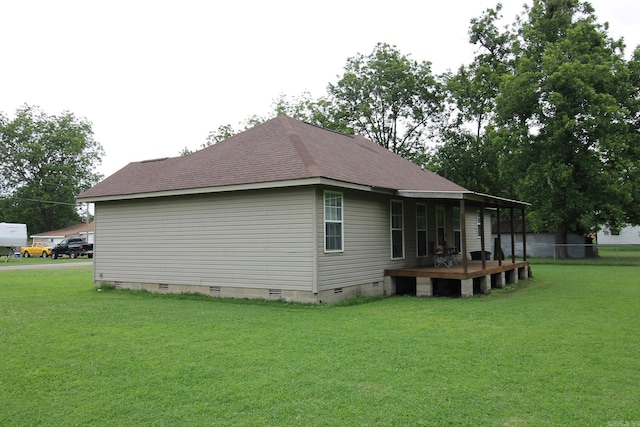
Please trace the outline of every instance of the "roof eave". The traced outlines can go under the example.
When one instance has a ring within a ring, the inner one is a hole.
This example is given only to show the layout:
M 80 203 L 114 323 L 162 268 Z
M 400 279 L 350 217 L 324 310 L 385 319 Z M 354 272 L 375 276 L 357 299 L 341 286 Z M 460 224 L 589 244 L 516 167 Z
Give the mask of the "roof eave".
M 432 191 L 410 190 L 399 190 L 397 194 L 403 197 L 422 199 L 432 199 L 467 200 L 477 202 L 485 203 L 488 205 L 496 207 L 510 207 L 525 208 L 532 205 L 530 203 L 504 198 L 471 191 Z
M 314 185 L 323 185 L 363 191 L 375 191 L 373 187 L 365 185 L 347 182 L 321 177 L 313 177 L 311 178 L 297 179 L 282 181 L 274 181 L 254 183 L 220 186 L 182 189 L 142 193 L 105 195 L 101 196 L 96 196 L 78 197 L 76 201 L 86 203 L 92 203 L 110 201 L 128 200 L 152 198 L 204 194 L 251 190 L 267 189 Z

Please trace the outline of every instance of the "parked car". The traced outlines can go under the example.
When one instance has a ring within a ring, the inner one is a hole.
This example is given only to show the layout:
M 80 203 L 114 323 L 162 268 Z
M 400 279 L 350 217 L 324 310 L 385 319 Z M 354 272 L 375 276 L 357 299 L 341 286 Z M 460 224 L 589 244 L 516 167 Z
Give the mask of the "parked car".
M 26 258 L 32 256 L 40 256 L 44 257 L 51 256 L 52 250 L 52 246 L 45 244 L 41 242 L 34 242 L 28 246 L 24 246 L 20 248 L 20 252 L 22 256 Z
M 93 258 L 93 245 L 80 238 L 66 238 L 52 248 L 51 257 L 55 259 L 67 254 L 70 258 L 75 258 L 86 255 L 89 258 Z

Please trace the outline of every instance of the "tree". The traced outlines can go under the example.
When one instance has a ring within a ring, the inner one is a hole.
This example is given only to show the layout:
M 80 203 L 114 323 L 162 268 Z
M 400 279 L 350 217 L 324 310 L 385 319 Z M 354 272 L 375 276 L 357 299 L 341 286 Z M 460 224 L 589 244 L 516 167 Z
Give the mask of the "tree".
M 378 44 L 369 56 L 360 54 L 347 60 L 344 74 L 336 84 L 328 84 L 328 96 L 314 100 L 308 92 L 289 100 L 284 94 L 274 101 L 271 117 L 283 114 L 329 129 L 348 134 L 360 134 L 394 152 L 420 164 L 426 164 L 426 142 L 432 131 L 431 126 L 442 109 L 443 94 L 441 85 L 432 74 L 429 62 L 419 63 L 401 54 L 396 48 L 386 44 Z M 231 125 L 219 126 L 217 131 L 211 132 L 203 148 L 235 134 Z M 264 120 L 254 116 L 245 123 L 244 129 Z M 192 152 L 185 147 L 180 154 L 186 155 Z
M 61 228 L 77 223 L 80 219 L 76 207 L 75 196 L 93 185 L 102 177 L 93 170 L 100 164 L 103 150 L 100 144 L 94 140 L 90 122 L 83 118 L 78 118 L 68 111 L 58 115 L 48 115 L 36 107 L 25 105 L 17 109 L 15 116 L 12 120 L 0 114 L 0 157 L 3 200 L 0 209 L 1 220 L 26 223 L 30 233 L 34 233 Z
M 346 122 L 343 118 L 343 114 L 326 98 L 321 98 L 314 100 L 309 92 L 305 92 L 298 96 L 291 98 L 284 94 L 273 100 L 272 105 L 273 110 L 269 113 L 268 117 L 275 117 L 279 115 L 284 115 L 316 125 L 321 127 L 348 134 L 353 134 L 353 130 L 348 127 Z M 256 115 L 247 118 L 239 124 L 237 129 L 229 124 L 219 126 L 216 131 L 210 131 L 205 143 L 201 144 L 200 148 L 205 148 L 224 140 L 242 131 L 250 128 L 267 120 L 267 118 Z M 184 156 L 192 153 L 193 151 L 186 147 L 179 153 Z
M 512 73 L 503 79 L 497 101 L 498 123 L 510 132 L 511 140 L 508 146 L 513 166 L 517 167 L 522 178 L 516 182 L 517 196 L 532 203 L 529 218 L 535 230 L 555 230 L 557 244 L 566 244 L 569 230 L 585 234 L 601 223 L 620 221 L 632 197 L 627 186 L 620 186 L 625 177 L 625 164 L 638 161 L 627 157 L 630 134 L 628 100 L 632 90 L 622 42 L 613 40 L 607 35 L 607 27 L 599 24 L 590 4 L 572 0 L 535 0 L 527 10 L 528 18 L 521 22 L 512 49 L 516 59 Z M 567 257 L 566 246 L 559 246 L 558 256 Z
M 495 99 L 498 93 L 501 79 L 509 70 L 511 34 L 506 31 L 501 32 L 496 25 L 496 21 L 500 18 L 501 4 L 494 9 L 488 9 L 481 18 L 472 20 L 469 34 L 471 43 L 478 47 L 475 58 L 470 65 L 460 67 L 456 74 L 447 73 L 442 77 L 446 83 L 446 98 L 448 109 L 439 125 L 439 132 L 441 141 L 430 160 L 430 168 L 441 175 L 467 188 L 480 192 L 498 194 L 505 190 L 500 182 L 499 165 L 501 152 L 500 139 L 493 138 L 490 125 L 495 113 Z
M 397 154 L 421 164 L 425 161 L 425 145 L 430 131 L 429 127 L 436 115 L 441 112 L 443 99 L 440 85 L 432 74 L 429 62 L 418 62 L 403 55 L 394 47 L 387 44 L 378 44 L 370 55 L 365 56 L 361 54 L 348 59 L 344 74 L 336 84 L 330 84 L 328 88 L 330 102 L 334 105 L 349 129 L 374 141 Z
M 274 110 L 274 115 L 284 115 L 316 125 L 324 128 L 351 135 L 354 134 L 354 130 L 349 127 L 349 122 L 347 113 L 339 108 L 335 102 L 326 97 L 321 97 L 316 100 L 314 100 L 309 92 L 304 92 L 299 96 L 290 98 L 283 94 L 273 102 Z

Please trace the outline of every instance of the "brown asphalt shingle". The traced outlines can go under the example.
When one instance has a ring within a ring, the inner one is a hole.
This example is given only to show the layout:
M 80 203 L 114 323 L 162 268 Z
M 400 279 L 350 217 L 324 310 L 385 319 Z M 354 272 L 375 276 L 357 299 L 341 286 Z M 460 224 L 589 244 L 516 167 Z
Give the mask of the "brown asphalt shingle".
M 395 154 L 375 143 L 358 136 L 354 137 L 335 132 L 284 116 L 279 116 L 253 128 L 190 155 L 153 161 L 133 162 L 77 197 L 84 199 L 108 196 L 129 195 L 202 188 L 281 181 L 320 177 L 351 183 L 397 190 L 434 191 L 443 192 L 467 192 L 464 188 Z

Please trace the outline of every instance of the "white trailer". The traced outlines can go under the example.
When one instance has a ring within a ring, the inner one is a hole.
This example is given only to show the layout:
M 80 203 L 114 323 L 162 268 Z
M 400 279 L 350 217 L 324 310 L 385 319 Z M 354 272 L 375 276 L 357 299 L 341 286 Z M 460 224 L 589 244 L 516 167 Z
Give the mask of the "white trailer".
M 19 248 L 26 245 L 27 241 L 27 228 L 25 224 L 9 223 L 2 222 L 0 225 L 0 247 L 11 248 Z

